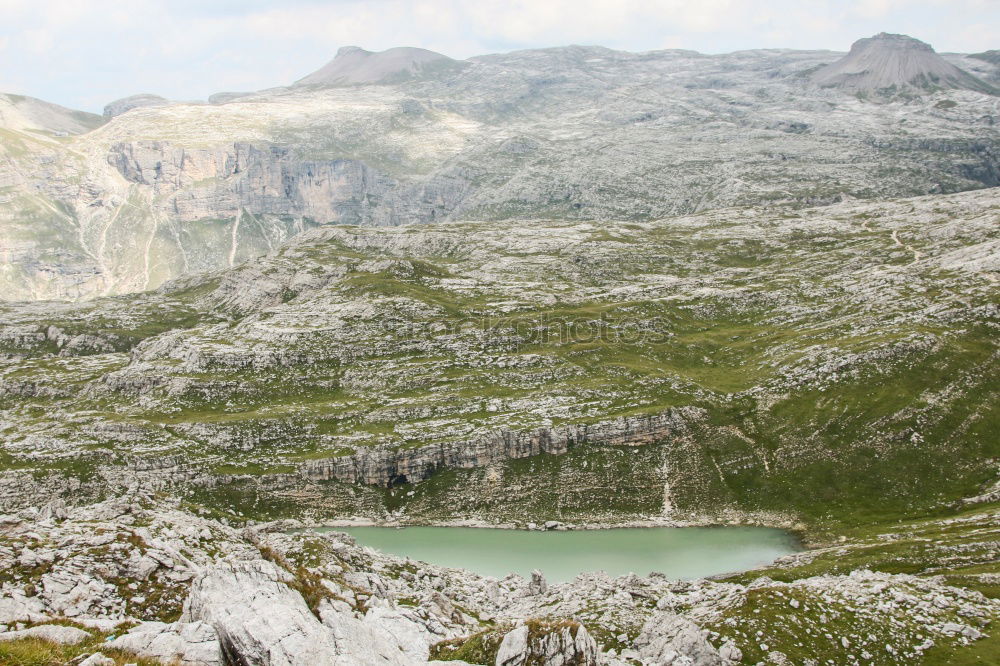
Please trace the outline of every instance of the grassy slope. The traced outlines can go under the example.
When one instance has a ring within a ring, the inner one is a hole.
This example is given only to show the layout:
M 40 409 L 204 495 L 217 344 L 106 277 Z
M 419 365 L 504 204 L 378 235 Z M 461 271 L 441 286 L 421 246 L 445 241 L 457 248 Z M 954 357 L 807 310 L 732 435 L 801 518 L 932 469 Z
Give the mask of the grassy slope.
M 776 566 L 745 572 L 726 579 L 745 584 L 768 579 L 791 583 L 814 576 L 845 574 L 861 569 L 896 574 L 909 574 L 921 577 L 943 576 L 948 584 L 965 588 L 995 599 L 1000 598 L 1000 559 L 996 553 L 1000 533 L 1000 505 L 994 504 L 954 511 L 946 518 L 905 520 L 841 527 L 839 544 L 806 553 Z M 920 644 L 922 627 L 918 621 L 866 617 L 836 600 L 815 598 L 804 588 L 771 587 L 764 583 L 744 604 L 728 610 L 710 629 L 738 643 L 748 664 L 764 658 L 769 650 L 782 651 L 796 663 L 804 659 L 846 664 L 848 654 L 858 654 L 860 645 L 846 646 L 839 642 L 840 636 L 874 637 L 867 646 L 873 656 L 864 663 L 899 663 L 883 649 L 889 634 L 903 632 L 913 637 L 911 644 Z M 994 628 L 985 627 L 986 637 L 967 646 L 961 640 L 941 641 L 922 656 L 920 664 L 992 664 L 1000 653 L 1000 640 Z M 768 650 L 762 650 L 753 637 L 758 629 L 766 627 Z M 953 622 L 976 624 L 975 619 L 958 615 Z M 806 628 L 813 633 L 813 640 L 804 640 Z M 799 606 L 792 608 L 789 601 L 798 598 Z M 839 638 L 828 641 L 826 634 Z

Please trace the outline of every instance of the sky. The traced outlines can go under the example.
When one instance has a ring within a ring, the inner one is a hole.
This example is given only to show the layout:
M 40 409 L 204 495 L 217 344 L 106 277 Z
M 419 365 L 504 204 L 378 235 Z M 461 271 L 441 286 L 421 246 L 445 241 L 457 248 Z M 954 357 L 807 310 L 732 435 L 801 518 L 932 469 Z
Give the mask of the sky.
M 107 102 L 135 93 L 153 93 L 180 100 L 204 99 L 213 92 L 255 90 L 288 84 L 324 65 L 342 45 L 355 45 L 375 51 L 397 46 L 419 46 L 457 58 L 521 49 L 583 44 L 633 51 L 682 48 L 713 54 L 753 48 L 848 49 L 854 40 L 883 31 L 909 34 L 932 44 L 939 51 L 974 52 L 1000 48 L 1000 0 L 312 0 L 0 0 L 0 92 L 23 94 L 98 113 Z

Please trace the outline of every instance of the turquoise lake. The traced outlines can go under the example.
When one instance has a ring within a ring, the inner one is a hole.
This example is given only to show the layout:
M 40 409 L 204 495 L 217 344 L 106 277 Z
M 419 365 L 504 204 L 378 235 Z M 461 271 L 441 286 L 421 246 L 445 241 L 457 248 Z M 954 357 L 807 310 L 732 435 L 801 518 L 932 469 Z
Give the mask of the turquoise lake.
M 796 539 L 786 531 L 775 529 L 747 527 L 632 528 L 560 531 L 535 531 L 500 529 L 444 527 L 352 527 L 348 528 L 321 528 L 317 531 L 338 531 L 350 534 L 360 543 L 386 553 L 444 566 L 463 568 L 498 579 L 512 572 L 528 577 L 533 569 L 541 570 L 549 582 L 566 582 L 582 572 L 604 571 L 613 576 L 659 572 L 671 578 L 688 579 L 739 571 L 767 564 L 778 557 L 799 551 Z

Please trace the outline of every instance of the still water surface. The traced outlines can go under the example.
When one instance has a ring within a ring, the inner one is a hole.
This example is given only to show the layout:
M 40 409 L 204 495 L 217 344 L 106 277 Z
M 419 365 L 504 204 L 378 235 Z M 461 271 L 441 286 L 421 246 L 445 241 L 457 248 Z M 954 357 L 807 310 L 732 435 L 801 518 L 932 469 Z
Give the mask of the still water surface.
M 778 557 L 798 551 L 796 540 L 787 532 L 776 529 L 744 527 L 676 528 L 633 528 L 596 530 L 546 531 L 443 527 L 411 527 L 405 528 L 354 527 L 350 528 L 323 528 L 318 531 L 341 531 L 352 535 L 359 543 L 387 553 L 444 566 L 465 568 L 480 574 L 499 578 L 513 572 L 528 577 L 533 569 L 540 569 L 550 582 L 567 582 L 580 573 L 602 570 L 614 576 L 660 572 L 671 578 L 687 579 L 738 571 L 766 564 Z

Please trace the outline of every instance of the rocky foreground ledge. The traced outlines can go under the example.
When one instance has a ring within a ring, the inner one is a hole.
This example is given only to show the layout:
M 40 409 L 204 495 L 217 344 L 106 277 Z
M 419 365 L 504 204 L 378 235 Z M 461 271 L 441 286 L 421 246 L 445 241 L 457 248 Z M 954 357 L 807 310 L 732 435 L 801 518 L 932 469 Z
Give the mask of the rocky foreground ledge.
M 762 576 L 746 584 L 708 580 L 674 581 L 661 575 L 613 577 L 600 573 L 582 575 L 567 584 L 549 584 L 538 574 L 527 580 L 513 574 L 500 580 L 375 553 L 342 534 L 290 533 L 298 524 L 293 521 L 237 527 L 204 516 L 200 508 L 138 493 L 75 509 L 54 504 L 0 517 L 0 662 L 20 649 L 56 644 L 78 664 L 274 665 L 412 665 L 442 661 L 510 666 L 525 664 L 676 664 L 797 663 L 778 647 L 822 643 L 843 657 L 835 663 L 916 663 L 929 648 L 977 643 L 1000 614 L 1000 603 L 976 591 L 947 585 L 943 579 L 858 570 L 842 575 L 818 575 L 782 583 Z M 810 554 L 789 557 L 788 566 L 800 565 Z M 784 635 L 795 626 L 798 636 Z

